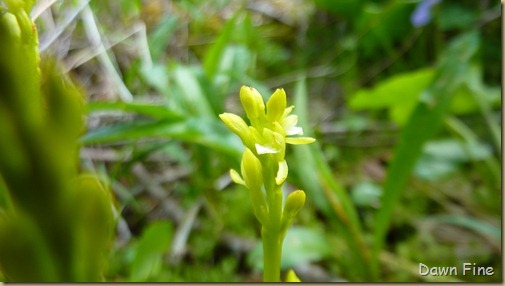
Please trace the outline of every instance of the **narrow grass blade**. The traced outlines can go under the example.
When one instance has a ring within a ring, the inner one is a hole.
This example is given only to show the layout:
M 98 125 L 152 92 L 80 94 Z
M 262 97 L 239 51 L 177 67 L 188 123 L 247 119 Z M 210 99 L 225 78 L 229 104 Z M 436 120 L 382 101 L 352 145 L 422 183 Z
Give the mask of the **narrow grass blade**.
M 134 102 L 129 103 L 127 102 L 115 101 L 117 102 L 92 102 L 87 104 L 87 112 L 90 113 L 100 111 L 118 111 L 135 113 L 151 117 L 154 119 L 166 119 L 179 120 L 183 118 L 183 116 L 174 111 L 171 110 L 165 106 Z
M 103 128 L 89 132 L 81 139 L 81 143 L 86 144 L 91 144 L 115 142 L 127 140 L 137 140 L 145 138 L 164 138 L 180 140 L 191 143 L 199 144 L 224 153 L 234 158 L 240 158 L 243 148 L 240 139 L 223 127 L 225 126 L 216 120 L 210 120 L 207 118 L 193 118 L 176 122 L 164 120 L 154 122 L 138 121 L 126 124 Z
M 149 47 L 152 57 L 154 61 L 159 61 L 168 43 L 171 39 L 175 31 L 178 27 L 178 17 L 176 16 L 168 15 L 156 28 L 152 34 L 149 38 Z
M 221 58 L 223 53 L 233 34 L 239 13 L 236 13 L 227 23 L 224 28 L 222 32 L 218 37 L 216 41 L 212 47 L 208 51 L 205 56 L 203 63 L 203 67 L 206 75 L 210 79 L 214 78 L 218 70 Z
M 301 181 L 308 194 L 319 209 L 325 213 L 328 217 L 336 222 L 338 228 L 342 233 L 353 255 L 349 259 L 359 277 L 372 280 L 374 275 L 368 266 L 370 262 L 370 254 L 365 244 L 361 225 L 355 208 L 352 204 L 350 198 L 345 191 L 342 185 L 334 179 L 331 169 L 325 160 L 317 141 L 309 145 L 293 147 L 295 154 L 299 163 L 295 165 L 303 179 Z M 307 97 L 307 90 L 305 80 L 301 80 L 296 84 L 295 99 L 295 110 L 299 120 L 299 125 L 305 130 L 308 136 L 314 137 L 308 126 Z
M 213 117 L 218 114 L 213 109 L 203 85 L 198 78 L 198 74 L 199 70 L 197 68 L 193 68 L 180 65 L 174 70 L 173 75 L 175 83 L 180 91 L 177 100 L 182 106 L 184 106 L 187 113 L 197 116 L 204 116 Z
M 378 267 L 378 261 L 379 253 L 384 244 L 384 240 L 395 206 L 398 202 L 403 190 L 426 141 L 433 137 L 439 129 L 443 121 L 455 90 L 460 84 L 469 67 L 469 60 L 476 52 L 478 45 L 478 36 L 476 32 L 470 32 L 455 39 L 443 55 L 434 80 L 425 92 L 408 121 L 402 132 L 392 161 L 389 167 L 384 187 L 384 191 L 381 203 L 381 207 L 377 214 L 375 226 L 374 249 L 374 267 Z

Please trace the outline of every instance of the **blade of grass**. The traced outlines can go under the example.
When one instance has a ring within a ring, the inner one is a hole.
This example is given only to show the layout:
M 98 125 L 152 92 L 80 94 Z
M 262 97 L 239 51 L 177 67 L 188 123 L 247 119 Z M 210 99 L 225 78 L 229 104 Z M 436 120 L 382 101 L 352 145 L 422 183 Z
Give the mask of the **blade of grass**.
M 3 179 L 1 175 L 0 177 L 0 212 L 7 211 L 11 210 L 12 206 L 9 195 L 7 189 L 7 188 Z
M 149 49 L 153 60 L 158 61 L 160 60 L 163 53 L 168 43 L 171 39 L 174 33 L 178 26 L 178 16 L 168 15 L 155 29 L 151 36 L 149 38 Z
M 479 107 L 481 113 L 486 123 L 488 128 L 497 152 L 501 155 L 501 138 L 500 127 L 496 120 L 493 120 L 492 111 L 489 100 L 486 100 L 486 94 L 491 91 L 483 84 L 482 80 L 482 76 L 480 70 L 474 67 L 469 74 L 468 79 L 468 86 L 473 92 L 472 94 L 475 100 Z
M 455 117 L 449 117 L 445 119 L 445 124 L 450 131 L 456 136 L 460 137 L 467 144 L 464 146 L 476 146 L 479 142 L 477 137 L 475 133 L 466 125 L 460 120 Z M 494 185 L 496 190 L 499 191 L 501 182 L 501 172 L 500 165 L 498 161 L 495 157 L 491 156 L 489 158 L 485 159 L 485 163 L 489 171 L 492 176 Z M 466 150 L 470 157 L 473 161 L 471 150 Z
M 77 7 L 67 14 L 64 20 L 56 26 L 56 28 L 48 33 L 48 36 L 41 39 L 40 43 L 39 48 L 41 52 L 47 50 L 51 45 L 75 19 L 79 14 L 88 4 L 90 0 L 80 2 L 78 7 Z M 52 5 L 52 2 L 47 5 Z
M 133 260 L 130 266 L 130 274 L 129 281 L 133 282 L 146 281 L 152 276 L 156 275 L 161 270 L 163 261 L 163 255 L 168 249 L 173 238 L 173 227 L 171 223 L 166 221 L 157 221 L 152 223 L 143 231 L 142 235 L 135 248 Z
M 117 111 L 136 113 L 148 116 L 154 119 L 180 120 L 183 119 L 183 116 L 174 111 L 171 110 L 165 106 L 161 105 L 157 105 L 135 102 L 130 103 L 126 102 L 117 101 L 115 102 L 92 102 L 87 104 L 87 112 L 89 113 L 108 110 Z
M 228 43 L 229 43 L 234 31 L 238 16 L 242 13 L 238 9 L 235 14 L 226 24 L 222 32 L 218 37 L 216 41 L 208 51 L 205 56 L 203 62 L 203 66 L 205 73 L 209 79 L 214 78 L 218 70 L 221 58 Z
M 162 120 L 154 122 L 138 121 L 94 130 L 89 132 L 81 138 L 81 143 L 86 144 L 108 143 L 126 140 L 137 140 L 147 138 L 163 138 L 176 139 L 191 143 L 200 144 L 228 155 L 232 158 L 240 158 L 243 148 L 239 138 L 227 130 L 221 122 L 207 118 L 190 118 L 190 119 L 174 122 L 167 120 Z
M 105 45 L 105 43 L 101 48 L 100 46 L 94 47 L 87 47 L 80 50 L 75 56 L 69 57 L 68 61 L 66 64 L 65 72 L 67 73 L 88 62 L 101 54 L 107 50 L 110 50 L 114 47 L 124 42 L 129 38 L 135 36 L 142 38 L 145 33 L 145 27 L 142 23 L 138 23 L 130 29 L 126 31 L 119 37 L 112 40 Z M 139 53 L 142 53 L 142 48 L 139 48 Z M 101 49 L 105 48 L 106 50 Z
M 362 227 L 358 217 L 357 212 L 344 188 L 333 176 L 332 171 L 325 160 L 318 142 L 317 141 L 309 145 L 294 147 L 297 160 L 304 163 L 297 164 L 299 171 L 303 176 L 302 184 L 313 198 L 316 205 L 320 209 L 334 221 L 336 222 L 353 254 L 352 261 L 353 267 L 359 274 L 362 279 L 372 280 L 374 275 L 368 266 L 370 262 L 370 254 L 363 238 Z M 307 97 L 307 89 L 305 80 L 303 79 L 297 82 L 295 93 L 295 104 L 300 126 L 306 130 L 307 136 L 314 137 L 308 126 Z
M 198 78 L 198 68 L 193 68 L 181 65 L 174 70 L 173 75 L 175 82 L 181 93 L 177 94 L 179 103 L 184 106 L 187 113 L 197 116 L 204 116 L 213 117 L 216 115 L 204 91 L 204 88 Z
M 98 54 L 98 59 L 101 64 L 107 72 L 111 77 L 117 89 L 119 98 L 124 101 L 129 102 L 133 100 L 133 96 L 125 85 L 119 72 L 112 60 L 113 59 L 112 55 L 113 54 L 109 55 L 106 49 L 100 33 L 93 13 L 89 5 L 89 1 L 80 0 L 78 1 L 79 5 L 84 5 L 81 15 L 83 22 L 84 29 L 88 38 L 90 42 L 93 47 L 97 47 L 105 52 Z
M 478 34 L 474 32 L 469 32 L 455 39 L 443 55 L 435 78 L 422 97 L 408 121 L 400 136 L 399 142 L 388 170 L 380 208 L 376 216 L 374 237 L 373 268 L 378 269 L 378 260 L 379 254 L 384 244 L 384 240 L 393 212 L 415 164 L 422 151 L 423 144 L 437 133 L 442 123 L 456 88 L 460 85 L 465 73 L 468 71 L 470 58 L 475 54 L 478 46 Z
M 34 6 L 30 14 L 32 21 L 35 21 L 41 14 L 52 6 L 57 0 L 44 0 L 42 1 L 38 1 Z

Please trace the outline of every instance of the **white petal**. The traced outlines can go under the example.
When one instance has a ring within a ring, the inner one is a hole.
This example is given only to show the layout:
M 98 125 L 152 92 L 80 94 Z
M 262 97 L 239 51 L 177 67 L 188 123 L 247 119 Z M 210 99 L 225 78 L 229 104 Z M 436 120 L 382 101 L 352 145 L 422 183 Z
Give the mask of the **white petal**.
M 298 120 L 298 119 L 297 115 L 289 115 L 285 117 L 284 117 L 281 122 L 282 126 L 286 129 L 289 129 L 297 124 Z
M 292 135 L 303 135 L 303 128 L 298 126 L 294 126 L 290 127 L 287 131 L 286 129 L 286 134 L 287 136 Z
M 279 152 L 279 151 L 269 147 L 258 144 L 255 144 L 256 149 L 256 153 L 257 151 L 258 155 L 267 154 L 274 154 Z

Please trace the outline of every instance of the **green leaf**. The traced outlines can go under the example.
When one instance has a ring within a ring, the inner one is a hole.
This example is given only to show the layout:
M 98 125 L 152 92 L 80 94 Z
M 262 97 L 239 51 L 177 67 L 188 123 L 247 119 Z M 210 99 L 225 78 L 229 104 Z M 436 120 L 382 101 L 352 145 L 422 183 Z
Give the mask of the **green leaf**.
M 478 10 L 462 6 L 460 3 L 453 3 L 447 2 L 442 4 L 439 12 L 438 23 L 441 31 L 445 31 L 453 29 L 468 29 L 472 27 L 475 23 L 478 18 Z
M 11 281 L 40 282 L 53 282 L 58 280 L 60 273 L 51 251 L 43 234 L 41 233 L 40 228 L 33 224 L 33 222 L 26 218 L 20 218 L 1 215 L 0 220 L 0 258 L 0 262 L 3 274 Z
M 390 117 L 398 124 L 403 126 L 414 109 L 420 95 L 427 87 L 433 78 L 435 71 L 432 67 L 411 72 L 407 72 L 388 78 L 371 89 L 361 89 L 353 95 L 349 103 L 349 107 L 354 110 L 373 109 L 381 109 L 386 108 L 390 110 Z
M 96 176 L 89 174 L 81 174 L 75 181 L 75 191 L 68 202 L 66 213 L 72 217 L 71 223 L 74 229 L 73 246 L 73 279 L 76 281 L 99 281 L 103 279 L 101 272 L 106 264 L 109 248 L 112 241 L 113 219 L 112 204 L 109 191 Z M 59 250 L 59 255 L 62 256 L 66 255 L 65 250 Z
M 403 126 L 411 115 L 422 93 L 429 85 L 432 80 L 436 70 L 432 68 L 427 68 L 411 72 L 407 72 L 393 76 L 381 82 L 370 89 L 361 89 L 353 94 L 349 103 L 349 107 L 354 110 L 369 110 L 388 109 L 390 117 L 398 125 Z M 471 113 L 479 111 L 479 101 L 485 106 L 494 106 L 498 105 L 500 100 L 499 93 L 499 89 L 495 89 L 487 87 L 481 82 L 481 72 L 479 67 L 472 66 L 471 71 L 464 76 L 467 78 L 455 91 L 450 106 L 450 112 L 457 115 Z
M 378 53 L 385 54 L 385 56 L 393 57 L 397 54 L 395 46 L 398 42 L 407 37 L 413 28 L 410 22 L 410 15 L 416 4 L 412 1 L 390 1 L 378 3 L 378 1 L 366 1 L 361 14 L 355 18 L 357 29 L 357 34 L 361 35 L 358 48 L 363 57 L 373 57 Z
M 351 194 L 353 202 L 360 206 L 370 206 L 377 207 L 382 191 L 381 187 L 376 184 L 372 182 L 367 181 L 363 181 L 356 184 L 353 188 Z
M 457 170 L 457 165 L 455 162 L 436 158 L 434 158 L 423 155 L 419 159 L 415 166 L 414 171 L 415 175 L 420 178 L 430 181 L 434 181 L 440 179 L 453 173 Z
M 469 70 L 461 87 L 457 90 L 453 100 L 451 103 L 451 112 L 455 114 L 466 114 L 480 111 L 486 120 L 488 121 L 487 117 L 492 107 L 499 108 L 501 105 L 500 87 L 491 87 L 484 84 L 482 80 L 482 68 L 478 65 L 472 65 Z M 499 133 L 498 130 L 494 131 Z
M 458 167 L 461 163 L 472 161 L 480 161 L 488 159 L 492 156 L 491 148 L 487 145 L 477 142 L 465 142 L 452 139 L 447 139 L 443 140 L 434 140 L 425 144 L 422 155 L 415 166 L 414 172 L 419 177 L 428 180 L 435 180 L 443 177 L 456 171 Z
M 307 264 L 311 262 L 319 261 L 331 255 L 332 253 L 332 248 L 326 238 L 324 232 L 320 230 L 301 227 L 292 227 L 287 231 L 283 247 L 283 251 L 281 261 L 281 268 L 286 269 L 294 267 L 297 265 Z
M 362 6 L 365 1 L 361 0 L 341 0 L 337 1 L 331 0 L 314 0 L 314 3 L 320 8 L 336 14 L 350 20 L 355 19 L 362 10 Z
M 158 221 L 150 224 L 143 232 L 142 236 L 136 246 L 133 259 L 130 270 L 130 282 L 143 282 L 148 281 L 148 279 L 161 270 L 163 254 L 167 251 L 173 236 L 173 231 L 172 226 L 169 222 L 163 221 Z
M 453 139 L 447 139 L 443 140 L 438 140 L 430 141 L 424 145 L 423 150 L 425 155 L 449 161 L 460 162 L 466 162 L 474 160 L 484 160 L 490 157 L 492 154 L 489 146 L 482 143 L 478 143 L 476 142 L 472 144 L 468 143 L 464 143 Z

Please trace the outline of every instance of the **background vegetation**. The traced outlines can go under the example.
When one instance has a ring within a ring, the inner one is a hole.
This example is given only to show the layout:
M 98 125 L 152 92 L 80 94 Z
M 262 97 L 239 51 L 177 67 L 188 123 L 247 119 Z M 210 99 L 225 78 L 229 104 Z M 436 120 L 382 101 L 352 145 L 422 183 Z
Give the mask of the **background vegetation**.
M 217 115 L 225 111 L 242 114 L 238 94 L 241 85 L 251 85 L 268 97 L 275 88 L 284 88 L 307 135 L 318 139 L 314 144 L 288 148 L 287 159 L 290 169 L 287 192 L 303 187 L 308 200 L 285 239 L 282 269 L 294 268 L 302 281 L 448 281 L 495 282 L 502 281 L 501 230 L 501 23 L 501 9 L 499 1 L 315 0 L 240 1 L 236 0 L 198 1 L 125 0 L 101 1 L 39 1 L 31 14 L 38 24 L 41 54 L 58 58 L 67 73 L 82 85 L 87 101 L 86 131 L 80 139 L 81 170 L 96 172 L 111 188 L 118 213 L 116 232 L 105 277 L 106 281 L 261 281 L 262 258 L 259 223 L 255 220 L 247 191 L 229 180 L 228 169 L 238 168 L 242 149 L 239 139 L 224 126 Z M 432 266 L 460 266 L 464 261 L 494 267 L 494 276 L 431 277 L 418 275 L 419 262 Z

